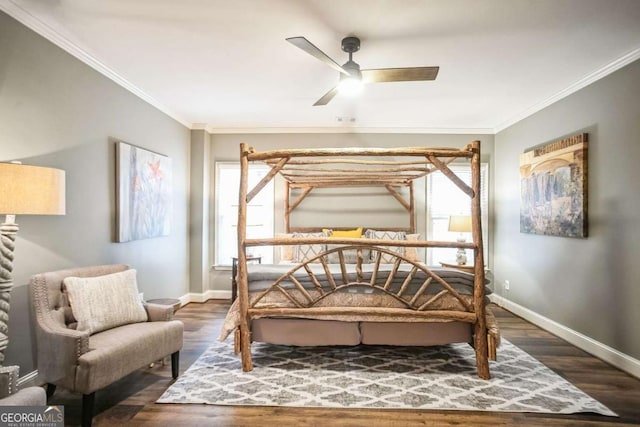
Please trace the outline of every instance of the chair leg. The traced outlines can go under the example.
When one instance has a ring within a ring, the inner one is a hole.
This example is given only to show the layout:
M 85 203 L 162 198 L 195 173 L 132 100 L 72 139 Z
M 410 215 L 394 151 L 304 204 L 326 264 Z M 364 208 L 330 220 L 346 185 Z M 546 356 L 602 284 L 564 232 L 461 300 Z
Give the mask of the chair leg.
M 91 427 L 92 423 L 93 411 L 94 402 L 95 398 L 95 392 L 88 394 L 83 394 L 82 405 L 82 427 Z
M 56 385 L 55 384 L 47 383 L 46 393 L 47 399 L 51 398 L 55 392 L 56 389 Z
M 172 375 L 173 379 L 177 379 L 179 375 L 179 351 L 172 353 L 171 357 L 171 361 Z

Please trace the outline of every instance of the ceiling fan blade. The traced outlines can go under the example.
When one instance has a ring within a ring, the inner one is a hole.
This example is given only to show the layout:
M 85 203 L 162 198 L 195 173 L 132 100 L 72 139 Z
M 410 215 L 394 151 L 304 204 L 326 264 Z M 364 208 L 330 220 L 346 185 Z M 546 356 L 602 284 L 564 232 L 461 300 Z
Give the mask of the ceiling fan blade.
M 338 90 L 337 86 L 336 86 L 329 91 L 313 104 L 313 106 L 322 106 L 328 104 L 335 96 L 338 92 Z
M 363 82 L 369 83 L 382 82 L 418 81 L 435 80 L 439 70 L 439 66 L 435 66 L 431 67 L 421 67 L 399 68 L 375 69 L 361 70 Z
M 325 63 L 336 70 L 346 75 L 350 74 L 341 66 L 328 56 L 322 51 L 310 42 L 304 37 L 292 37 L 285 40 L 287 41 L 311 55 Z

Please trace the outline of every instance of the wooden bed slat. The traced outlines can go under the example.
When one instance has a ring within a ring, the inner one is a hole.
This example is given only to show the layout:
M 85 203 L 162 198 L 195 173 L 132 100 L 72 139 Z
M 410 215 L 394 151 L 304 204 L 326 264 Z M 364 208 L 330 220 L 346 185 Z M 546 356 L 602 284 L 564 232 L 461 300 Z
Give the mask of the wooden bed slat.
M 439 157 L 447 157 L 468 158 L 472 156 L 472 152 L 465 149 L 436 148 L 422 147 L 377 148 L 367 147 L 368 148 L 353 147 L 346 148 L 295 149 L 276 150 L 259 152 L 247 152 L 246 156 L 249 161 L 265 160 L 272 159 L 279 159 L 285 157 L 293 158 L 300 157 L 336 157 L 340 156 L 347 157 L 415 157 L 431 155 Z
M 417 301 L 424 293 L 430 284 L 432 283 L 433 279 L 432 277 L 428 277 L 423 283 L 419 289 L 414 295 L 412 299 L 410 301 L 410 305 L 413 306 Z
M 470 197 L 474 197 L 474 190 L 465 183 L 444 163 L 437 158 L 433 156 L 427 156 L 433 164 L 457 186 Z
M 302 193 L 298 196 L 294 202 L 289 205 L 286 212 L 290 213 L 300 204 L 313 189 L 313 187 L 307 187 L 305 188 L 304 188 Z
M 248 204 L 273 178 L 284 166 L 288 160 L 288 158 L 282 158 L 278 163 L 271 168 L 271 169 L 251 191 L 247 193 L 246 200 Z
M 423 311 L 427 309 L 427 308 L 438 300 L 442 298 L 447 294 L 447 290 L 442 290 L 437 294 L 417 308 L 418 311 Z
M 340 237 L 303 237 L 299 238 L 280 237 L 276 238 L 246 239 L 245 245 L 248 247 L 259 246 L 284 245 L 300 245 L 304 244 L 315 245 L 329 244 L 348 245 L 362 245 L 363 243 L 369 246 L 376 246 L 415 247 L 459 248 L 470 249 L 475 249 L 477 245 L 472 242 L 440 241 L 427 241 L 421 240 L 419 241 L 380 239 L 344 238 Z
M 349 283 L 349 279 L 345 264 L 344 256 L 342 251 L 338 251 L 339 258 L 339 262 L 341 270 L 343 284 L 345 284 Z
M 362 248 L 357 248 L 356 252 L 357 256 L 356 271 L 356 278 L 358 282 L 362 282 L 363 278 L 363 272 L 362 267 L 363 259 Z
M 446 310 L 414 311 L 401 308 L 360 307 L 311 307 L 307 308 L 253 308 L 249 310 L 250 314 L 256 316 L 290 316 L 294 317 L 308 315 L 312 316 L 325 315 L 366 315 L 396 317 L 395 316 L 408 318 L 412 317 L 419 318 L 423 320 L 455 320 L 474 323 L 476 318 L 475 313 L 458 312 Z
M 313 273 L 308 265 L 309 264 L 304 264 L 304 268 L 307 273 L 309 276 L 313 284 L 316 288 L 321 294 L 321 295 L 325 293 L 323 288 L 317 278 Z
M 372 286 L 376 284 L 378 274 L 381 261 L 382 254 L 380 251 L 376 251 L 374 266 L 371 278 L 370 285 Z
M 384 174 L 399 172 L 418 172 L 422 174 L 433 172 L 436 168 L 422 167 L 406 167 L 384 168 L 339 168 L 333 167 L 317 168 L 305 166 L 292 166 L 290 161 L 283 170 L 282 174 L 293 174 L 299 172 L 324 172 L 326 177 L 326 173 L 346 174 L 351 173 L 358 173 L 356 174 L 364 173 L 368 174 L 374 172 Z M 406 165 L 410 163 L 396 163 L 402 165 Z M 426 162 L 422 161 L 417 164 L 425 164 Z M 301 176 L 303 174 L 297 174 L 297 176 Z
M 389 275 L 387 279 L 383 288 L 386 290 L 388 290 L 396 275 L 402 260 L 400 258 L 396 258 L 392 270 Z
M 397 293 L 398 297 L 400 297 L 403 295 L 418 269 L 415 265 L 405 279 L 398 292 Z
M 308 301 L 309 303 L 313 303 L 314 300 L 301 283 L 291 274 L 287 277 L 298 289 Z
M 394 187 L 390 185 L 386 184 L 385 187 L 388 191 L 407 211 L 411 212 L 411 208 L 410 203 L 407 202 L 398 191 L 396 191 Z
M 329 283 L 332 290 L 335 290 L 337 286 L 334 279 L 329 267 L 324 257 L 321 257 L 320 260 L 321 263 L 325 272 L 326 278 Z
M 294 298 L 283 288 L 280 285 L 276 285 L 272 287 L 277 290 L 283 294 L 288 300 L 298 307 L 299 307 L 301 308 L 305 306 L 302 304 Z

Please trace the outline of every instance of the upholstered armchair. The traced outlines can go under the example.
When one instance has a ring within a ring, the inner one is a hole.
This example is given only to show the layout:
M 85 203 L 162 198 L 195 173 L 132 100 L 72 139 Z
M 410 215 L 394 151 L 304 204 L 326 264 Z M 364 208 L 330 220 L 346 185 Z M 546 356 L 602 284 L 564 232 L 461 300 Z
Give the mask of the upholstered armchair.
M 139 298 L 134 270 L 125 265 L 103 265 L 50 272 L 36 275 L 31 278 L 30 285 L 35 317 L 38 374 L 48 385 L 47 394 L 50 398 L 57 386 L 82 394 L 82 426 L 91 425 L 95 392 L 133 372 L 171 354 L 172 375 L 174 379 L 178 377 L 179 355 L 183 342 L 183 323 L 172 319 L 173 307 L 142 303 Z

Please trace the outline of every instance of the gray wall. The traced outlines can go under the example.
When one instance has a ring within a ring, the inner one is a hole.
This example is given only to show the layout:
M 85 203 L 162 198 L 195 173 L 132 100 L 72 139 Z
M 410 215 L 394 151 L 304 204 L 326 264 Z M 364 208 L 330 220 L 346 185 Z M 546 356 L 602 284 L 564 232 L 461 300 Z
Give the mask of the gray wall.
M 510 292 L 499 288 L 505 298 L 635 358 L 640 359 L 639 309 L 640 289 L 637 282 L 640 277 L 640 199 L 637 188 L 640 181 L 640 62 L 636 62 L 560 101 L 495 135 L 495 185 L 494 266 L 496 282 L 502 284 L 505 279 L 510 281 Z M 589 133 L 588 187 L 589 237 L 584 240 L 523 234 L 519 234 L 519 155 L 527 148 L 580 132 Z
M 494 153 L 494 135 L 481 135 L 465 134 L 461 135 L 417 134 L 367 134 L 346 133 L 342 134 L 249 134 L 227 135 L 217 134 L 211 135 L 211 167 L 214 168 L 217 161 L 239 161 L 239 144 L 243 142 L 260 151 L 285 148 L 366 147 L 392 147 L 415 146 L 442 147 L 462 147 L 476 139 L 481 141 L 482 160 L 489 163 L 491 172 Z M 335 224 L 337 216 L 327 207 L 330 203 L 320 197 L 314 200 L 311 193 L 295 212 L 302 213 L 306 208 L 305 219 L 301 216 L 292 217 L 292 225 L 329 226 L 369 226 L 373 224 L 388 225 L 379 221 L 380 211 L 385 209 L 385 215 L 394 211 L 403 221 L 406 217 L 397 201 L 389 195 L 379 194 L 384 197 L 369 196 L 358 200 L 364 200 L 365 206 L 358 205 L 358 224 L 350 220 Z M 425 237 L 425 189 L 416 187 L 415 191 L 417 231 Z M 283 185 L 275 184 L 275 233 L 283 232 L 283 204 L 284 196 Z M 211 290 L 230 290 L 229 271 L 212 270 L 209 285 Z M 212 220 L 211 227 L 211 266 L 215 260 L 213 234 L 214 224 Z M 334 198 L 336 206 L 344 206 L 345 197 L 343 193 Z M 314 211 L 314 205 L 323 204 L 322 212 Z M 213 204 L 215 199 L 213 194 L 210 211 L 214 212 Z M 349 209 L 349 217 L 354 218 L 354 210 Z M 215 177 L 213 170 L 210 176 Z M 216 187 L 212 185 L 212 193 Z M 387 204 L 380 206 L 379 202 Z
M 209 224 L 211 220 L 209 208 L 210 185 L 211 183 L 209 173 L 211 169 L 210 160 L 210 136 L 205 130 L 191 130 L 191 142 L 190 163 L 191 167 L 190 176 L 189 244 L 190 284 L 189 291 L 193 293 L 202 293 L 207 290 L 208 285 L 209 243 Z
M 146 298 L 163 297 L 177 297 L 186 294 L 188 287 L 187 199 L 189 166 L 189 130 L 4 14 L 0 11 L 0 161 L 20 160 L 24 163 L 61 168 L 66 171 L 67 216 L 20 216 L 16 219 L 21 228 L 16 241 L 14 268 L 14 286 L 10 316 L 10 341 L 5 364 L 19 364 L 23 375 L 35 369 L 27 282 L 32 274 L 48 270 L 105 263 L 128 263 L 137 269 L 139 286 Z M 117 139 L 170 156 L 173 161 L 173 213 L 171 234 L 167 237 L 124 243 L 113 243 L 115 210 L 114 143 Z

